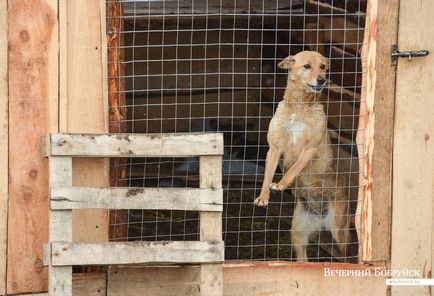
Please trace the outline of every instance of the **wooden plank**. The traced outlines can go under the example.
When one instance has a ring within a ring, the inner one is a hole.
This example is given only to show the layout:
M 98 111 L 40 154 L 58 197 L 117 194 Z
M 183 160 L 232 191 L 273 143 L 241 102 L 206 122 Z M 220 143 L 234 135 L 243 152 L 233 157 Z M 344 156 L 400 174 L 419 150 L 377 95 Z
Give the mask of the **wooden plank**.
M 208 211 L 212 212 L 217 211 L 222 212 L 223 208 L 223 203 L 222 199 L 223 193 L 222 189 L 175 188 L 141 188 L 137 187 L 131 188 L 102 188 L 80 187 L 64 187 L 60 188 L 51 188 L 50 196 L 51 202 L 51 209 L 61 210 L 64 209 L 94 209 L 142 209 L 155 210 L 159 209 L 170 210 L 199 211 Z
M 365 24 L 364 40 L 361 54 L 362 59 L 363 82 L 362 86 L 360 107 L 359 114 L 359 121 L 356 139 L 357 143 L 358 155 L 364 157 L 359 157 L 359 167 L 361 170 L 359 174 L 359 184 L 357 208 L 356 209 L 355 223 L 359 241 L 359 262 L 369 259 L 372 253 L 372 238 L 371 234 L 372 228 L 372 200 L 371 196 L 372 180 L 372 150 L 373 146 L 372 139 L 374 132 L 373 128 L 374 117 L 368 112 L 368 108 L 370 108 L 369 112 L 373 112 L 372 107 L 373 92 L 376 78 L 375 72 L 376 50 L 376 42 L 375 35 L 370 33 L 372 29 L 374 34 L 376 29 L 371 27 L 371 20 L 376 21 L 377 15 L 377 1 L 368 1 L 367 8 L 367 21 Z M 368 53 L 372 59 L 374 60 L 368 60 Z M 374 70 L 369 72 L 369 66 Z M 366 87 L 369 83 L 370 88 Z
M 106 295 L 106 286 L 105 273 L 94 272 L 92 273 L 84 273 L 80 274 L 74 273 L 72 279 L 72 295 L 89 296 L 101 296 Z M 31 294 L 22 294 L 19 296 L 48 296 L 48 293 L 39 293 L 35 294 L 33 293 Z
M 86 209 L 84 210 L 73 210 L 73 240 L 76 241 L 88 241 L 86 242 L 108 241 L 108 211 L 99 209 Z M 73 159 L 73 186 L 109 186 L 109 159 Z
M 68 113 L 68 66 L 68 19 L 67 4 L 67 0 L 58 0 L 58 6 L 59 38 L 59 104 L 59 119 L 58 123 L 59 127 L 59 131 L 67 132 L 67 120 L 66 120 Z
M 366 25 L 364 47 L 362 53 L 364 79 L 362 91 L 362 99 L 360 108 L 359 127 L 357 138 L 359 154 L 364 156 L 359 159 L 359 164 L 362 169 L 360 176 L 359 200 L 357 211 L 359 234 L 359 252 L 361 261 L 390 261 L 391 206 L 392 177 L 392 145 L 394 114 L 394 105 L 395 69 L 391 66 L 390 53 L 390 44 L 396 43 L 398 18 L 398 0 L 390 0 L 379 5 L 377 1 L 373 0 L 368 2 L 368 21 Z M 384 84 L 385 79 L 391 83 Z
M 107 26 L 108 60 L 108 89 L 109 111 L 109 133 L 124 133 L 128 132 L 127 120 L 126 96 L 125 89 L 125 72 L 126 64 L 122 61 L 125 61 L 125 48 L 123 48 L 125 38 L 123 33 L 124 29 L 124 21 L 122 17 L 124 14 L 124 4 L 119 0 L 107 1 Z M 109 237 L 114 240 L 127 237 L 128 229 L 128 212 L 124 210 L 110 211 L 109 219 L 110 221 Z M 110 186 L 127 186 L 126 177 L 127 159 L 123 158 L 110 159 Z
M 106 274 L 102 272 L 93 272 L 91 273 L 73 274 L 72 291 L 72 295 L 89 296 L 103 296 L 107 295 L 106 292 Z
M 107 13 L 108 57 L 108 89 L 109 111 L 109 133 L 126 133 L 127 131 L 126 117 L 127 113 L 126 104 L 125 81 L 125 63 L 122 62 L 125 61 L 124 35 L 122 32 L 124 29 L 124 24 L 122 17 L 124 12 L 123 9 L 124 4 L 120 3 L 120 0 L 115 0 L 107 2 Z
M 390 51 L 390 44 L 397 44 L 398 8 L 399 0 L 390 0 L 379 3 L 373 0 L 368 3 L 369 24 L 377 24 L 369 26 L 365 33 L 367 37 L 362 59 L 367 62 L 364 72 L 364 82 L 362 103 L 364 109 L 365 116 L 361 116 L 361 123 L 365 126 L 364 137 L 360 139 L 364 148 L 361 181 L 364 186 L 362 212 L 362 228 L 361 258 L 364 261 L 390 261 L 391 208 L 392 182 L 392 152 L 395 99 L 395 86 L 396 68 L 391 66 Z
M 200 159 L 200 188 L 222 188 L 222 156 L 202 156 Z M 200 274 L 200 287 L 201 295 L 208 295 L 212 296 L 223 295 L 223 273 L 221 264 L 202 264 Z M 206 241 L 218 242 L 222 241 L 222 212 L 200 212 L 200 241 Z M 220 200 L 223 201 L 223 197 L 221 193 Z
M 105 0 L 91 1 L 82 0 L 72 1 L 60 0 L 60 8 L 62 29 L 61 33 L 60 72 L 60 91 L 68 96 L 61 97 L 60 108 L 60 132 L 76 132 L 101 133 L 108 132 L 108 113 L 106 55 L 105 8 Z M 74 230 L 73 235 L 75 241 L 108 241 L 108 210 L 78 210 L 73 212 Z M 109 186 L 109 161 L 105 159 L 73 159 L 73 178 L 75 186 Z
M 420 270 L 423 278 L 432 278 L 432 259 L 433 249 L 432 240 L 433 230 L 434 168 L 434 102 L 432 95 L 434 88 L 434 79 L 431 73 L 434 66 L 434 56 L 431 52 L 429 56 L 412 60 L 402 59 L 398 60 L 397 73 L 394 135 L 393 150 L 393 191 L 391 268 L 396 269 L 406 268 Z M 400 1 L 400 8 L 398 37 L 400 50 L 433 49 L 434 45 L 434 20 L 431 13 L 434 8 L 434 1 L 422 0 L 415 5 L 406 1 Z M 432 295 L 431 286 L 392 286 L 392 295 L 396 296 L 405 295 Z
M 235 263 L 228 262 L 223 265 L 224 285 L 224 296 L 303 295 L 317 295 L 338 296 L 345 295 L 360 296 L 365 295 L 386 296 L 385 276 L 374 276 L 375 267 L 380 271 L 384 268 L 378 266 L 368 267 L 361 265 L 322 263 L 305 263 L 301 264 L 290 262 L 257 262 Z M 177 266 L 151 267 L 113 267 L 108 270 L 108 294 L 112 296 L 137 296 L 141 295 L 166 296 L 196 296 L 200 295 L 199 285 L 200 281 L 200 266 Z M 371 275 L 365 276 L 324 276 L 324 268 L 329 268 L 333 270 L 340 269 L 350 272 L 362 272 L 371 270 Z
M 375 226 L 371 231 L 372 251 L 370 258 L 366 256 L 365 260 L 373 261 L 390 260 L 391 229 L 392 185 L 392 167 L 393 135 L 395 104 L 395 90 L 396 68 L 391 66 L 391 61 L 389 57 L 390 44 L 397 44 L 398 20 L 398 14 L 399 0 L 389 0 L 383 1 L 377 7 L 376 56 L 376 76 L 375 85 L 371 84 L 375 89 L 374 99 L 375 121 L 374 127 L 375 131 L 373 138 L 374 146 L 372 158 L 372 178 L 373 182 L 372 193 L 372 225 Z M 388 80 L 388 84 L 383 82 Z
M 47 137 L 47 148 L 46 155 L 93 157 L 180 157 L 210 155 L 223 155 L 223 135 L 218 133 L 189 133 L 187 134 L 51 134 L 51 139 Z
M 235 2 L 222 2 L 219 0 L 208 0 L 207 2 L 199 1 L 192 3 L 192 0 L 182 0 L 178 1 L 157 1 L 144 3 L 140 2 L 135 3 L 131 2 L 125 2 L 125 11 L 127 15 L 142 15 L 147 16 L 150 14 L 172 14 L 185 13 L 189 14 L 193 13 L 218 13 L 235 14 L 246 13 L 247 10 L 251 13 L 258 12 L 275 12 L 283 9 L 302 8 L 303 4 L 303 0 L 294 0 L 289 3 L 285 0 L 268 1 L 256 0 L 238 0 Z
M 78 265 L 108 265 L 131 264 L 154 263 L 185 263 L 190 264 L 208 262 L 222 262 L 224 259 L 223 254 L 224 250 L 224 246 L 222 242 L 217 243 L 193 241 L 177 241 L 169 242 L 165 241 L 151 242 L 146 242 L 123 242 L 89 243 L 52 242 L 51 248 L 52 252 L 51 262 L 53 266 Z
M 8 30 L 8 20 L 7 1 L 0 1 L 0 295 L 6 295 L 6 277 L 7 255 L 7 220 L 8 214 L 7 210 L 8 206 L 8 44 L 7 36 Z
M 58 241 L 64 241 L 68 242 L 72 241 L 72 210 L 50 211 L 49 212 L 49 242 Z M 51 296 L 55 295 L 64 296 L 72 295 L 72 266 L 58 267 L 53 266 L 51 259 L 48 274 L 48 291 Z M 72 157 L 49 157 L 49 187 L 68 186 L 72 185 Z
M 61 81 L 67 85 L 67 103 L 68 107 L 66 117 L 60 120 L 66 120 L 66 131 L 71 132 L 108 132 L 108 100 L 106 94 L 104 71 L 106 64 L 103 47 L 106 42 L 105 33 L 105 4 L 103 0 L 95 1 L 77 0 L 67 2 L 67 32 L 66 30 L 67 38 L 67 81 Z
M 48 188 L 48 168 L 47 161 L 40 157 L 39 149 L 41 136 L 49 132 L 57 132 L 57 114 L 58 86 L 57 71 L 58 67 L 57 0 L 40 0 L 36 1 L 4 1 L 8 6 L 8 42 L 1 41 L 1 46 L 8 46 L 9 86 L 9 133 L 14 136 L 9 138 L 9 192 L 7 294 L 38 292 L 47 290 L 47 269 L 42 266 L 42 254 L 41 245 L 48 239 L 48 210 L 47 206 Z M 6 35 L 0 34 L 2 39 Z M 2 23 L 5 18 L 1 17 Z

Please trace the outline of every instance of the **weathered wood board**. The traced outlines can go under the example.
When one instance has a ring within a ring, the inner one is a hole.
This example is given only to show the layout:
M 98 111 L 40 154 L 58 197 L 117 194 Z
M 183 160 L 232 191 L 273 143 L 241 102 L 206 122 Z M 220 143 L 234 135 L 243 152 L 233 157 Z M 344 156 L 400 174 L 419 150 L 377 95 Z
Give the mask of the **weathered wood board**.
M 222 262 L 224 259 L 223 254 L 224 250 L 224 246 L 222 242 L 217 243 L 193 241 L 163 241 L 159 242 L 119 242 L 97 243 L 78 243 L 56 242 L 51 242 L 51 265 L 56 266 L 81 265 L 117 265 L 121 264 L 164 263 L 171 264 L 188 263 L 186 264 L 213 262 Z
M 6 291 L 7 241 L 7 228 L 8 206 L 8 71 L 8 42 L 7 38 L 8 28 L 8 20 L 7 1 L 0 1 L 0 295 L 4 295 Z
M 95 1 L 77 0 L 73 1 L 59 0 L 60 46 L 60 83 L 59 88 L 61 94 L 59 108 L 59 124 L 61 132 L 94 133 L 103 133 L 108 132 L 107 65 L 105 17 L 105 1 L 101 0 Z M 108 241 L 108 210 L 78 210 L 73 213 L 74 232 L 72 237 L 77 241 Z M 73 159 L 73 186 L 109 186 L 109 161 L 105 159 Z
M 79 157 L 179 157 L 209 155 L 223 155 L 223 138 L 222 134 L 215 133 L 203 134 L 188 133 L 189 134 L 140 134 L 136 135 L 132 134 L 104 134 L 100 135 L 92 134 L 54 134 L 50 135 L 45 138 L 45 154 L 64 156 L 73 155 Z
M 41 136 L 49 132 L 57 132 L 58 111 L 58 41 L 57 0 L 38 0 L 36 1 L 7 1 L 8 13 L 8 42 L 1 41 L 2 46 L 7 45 L 9 49 L 8 57 L 9 77 L 9 134 L 14 136 L 9 138 L 9 191 L 7 289 L 8 294 L 38 292 L 47 290 L 47 269 L 42 266 L 42 243 L 46 242 L 48 237 L 48 210 L 47 206 L 48 188 L 48 162 L 42 158 L 40 152 Z M 0 16 L 0 21 L 5 20 Z
M 302 264 L 286 262 L 266 262 L 232 263 L 228 262 L 223 265 L 224 292 L 225 296 L 304 295 L 318 295 L 331 296 L 354 295 L 365 295 L 386 296 L 385 276 L 373 276 L 375 268 L 382 270 L 381 267 L 367 267 L 359 265 L 323 263 L 306 263 Z M 109 269 L 107 290 L 110 296 L 134 296 L 138 295 L 171 296 L 200 296 L 200 266 L 167 266 L 165 267 L 114 267 Z M 325 276 L 324 268 L 337 269 L 342 269 L 355 272 L 363 272 L 371 269 L 372 276 Z
M 178 188 L 144 188 L 140 187 L 116 188 L 69 187 L 63 187 L 61 188 L 51 188 L 50 195 L 51 205 L 51 209 L 89 209 L 93 208 L 98 209 L 141 209 L 156 210 L 160 209 L 169 210 L 173 210 L 223 212 L 223 207 L 222 198 L 224 190 L 220 189 Z
M 72 296 L 72 266 L 63 266 L 61 267 L 55 266 L 50 262 L 48 270 L 48 291 L 50 296 Z M 53 241 L 72 242 L 72 211 L 68 210 L 54 211 L 49 210 L 49 242 Z M 49 158 L 49 187 L 72 186 L 72 157 L 59 157 L 55 156 Z M 44 258 L 47 256 L 44 253 Z
M 395 115 L 393 150 L 393 191 L 391 269 L 398 269 L 406 268 L 420 270 L 423 278 L 433 278 L 433 254 L 434 164 L 434 101 L 432 97 L 434 90 L 434 76 L 432 70 L 434 66 L 434 57 L 432 53 L 426 57 L 414 58 L 410 60 L 401 58 L 398 62 L 397 73 Z M 434 1 L 422 0 L 417 3 L 411 3 L 407 1 L 400 1 L 400 7 L 398 37 L 399 50 L 412 50 L 425 49 L 432 50 L 434 46 L 434 19 L 431 14 L 434 9 Z M 416 295 L 420 296 L 432 294 L 432 286 L 392 286 L 392 296 Z

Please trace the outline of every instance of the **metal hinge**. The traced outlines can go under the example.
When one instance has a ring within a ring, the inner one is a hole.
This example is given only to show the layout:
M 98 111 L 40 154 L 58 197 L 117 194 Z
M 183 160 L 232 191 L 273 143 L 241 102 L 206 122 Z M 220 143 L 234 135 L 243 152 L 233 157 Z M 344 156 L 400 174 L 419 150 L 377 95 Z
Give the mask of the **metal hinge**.
M 392 45 L 391 57 L 392 59 L 392 65 L 396 65 L 398 57 L 404 57 L 409 59 L 409 61 L 414 57 L 418 57 L 427 56 L 429 53 L 429 51 L 427 50 L 404 51 L 399 51 L 397 45 Z

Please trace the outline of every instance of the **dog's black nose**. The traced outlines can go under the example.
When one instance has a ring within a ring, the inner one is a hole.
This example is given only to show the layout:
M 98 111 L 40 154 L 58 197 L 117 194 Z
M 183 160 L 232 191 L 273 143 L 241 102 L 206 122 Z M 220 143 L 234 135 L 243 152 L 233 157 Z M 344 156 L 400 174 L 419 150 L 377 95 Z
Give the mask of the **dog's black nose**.
M 323 77 L 318 77 L 317 80 L 317 84 L 320 85 L 324 85 L 326 81 L 327 80 Z

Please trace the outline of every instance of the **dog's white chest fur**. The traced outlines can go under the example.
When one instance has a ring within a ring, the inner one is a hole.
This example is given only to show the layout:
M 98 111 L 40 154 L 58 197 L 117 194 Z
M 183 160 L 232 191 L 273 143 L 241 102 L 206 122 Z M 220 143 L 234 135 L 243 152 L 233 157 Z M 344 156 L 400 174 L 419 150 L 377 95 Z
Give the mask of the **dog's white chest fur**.
M 291 114 L 290 119 L 286 121 L 284 125 L 287 130 L 290 134 L 292 139 L 293 144 L 296 144 L 301 136 L 305 128 L 305 124 L 302 120 L 298 119 L 296 114 Z

